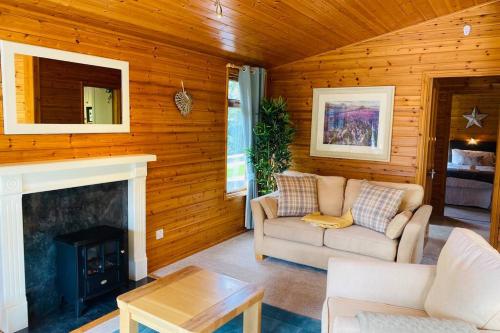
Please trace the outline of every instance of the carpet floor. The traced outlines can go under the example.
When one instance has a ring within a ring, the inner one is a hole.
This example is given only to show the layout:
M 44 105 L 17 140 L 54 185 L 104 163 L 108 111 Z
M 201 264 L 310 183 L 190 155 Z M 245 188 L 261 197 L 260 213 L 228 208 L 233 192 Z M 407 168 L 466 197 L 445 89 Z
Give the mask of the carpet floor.
M 267 257 L 262 263 L 255 260 L 253 246 L 253 232 L 248 232 L 174 263 L 156 271 L 154 275 L 161 277 L 190 265 L 194 265 L 250 283 L 260 284 L 265 290 L 264 303 L 302 315 L 318 319 L 321 317 L 321 311 L 326 289 L 326 271 Z
M 474 231 L 489 241 L 490 227 L 490 214 L 488 210 L 458 206 L 445 206 L 445 216 L 432 216 L 429 225 L 429 231 L 424 250 L 424 257 L 422 261 L 423 264 L 435 264 L 439 256 L 440 252 L 454 227 L 465 228 Z
M 262 305 L 262 333 L 319 333 L 321 330 L 321 323 L 319 320 L 299 315 L 265 304 Z M 240 315 L 214 332 L 217 333 L 238 333 L 243 332 L 243 316 Z M 139 328 L 139 333 L 157 333 L 156 331 L 141 325 Z M 115 333 L 119 333 L 119 329 L 113 332 Z
M 444 216 L 448 217 L 455 220 L 471 225 L 472 227 L 477 226 L 483 226 L 481 227 L 489 226 L 491 218 L 490 210 L 486 209 L 472 207 L 458 206 L 446 205 L 444 211 Z

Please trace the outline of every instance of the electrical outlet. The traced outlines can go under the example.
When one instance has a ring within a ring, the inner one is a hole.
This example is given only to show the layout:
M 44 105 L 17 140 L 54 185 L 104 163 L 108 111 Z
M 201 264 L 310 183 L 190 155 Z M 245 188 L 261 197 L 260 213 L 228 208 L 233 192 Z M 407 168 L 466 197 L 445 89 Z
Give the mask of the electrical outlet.
M 160 229 L 156 230 L 156 240 L 159 240 L 163 238 L 164 236 L 164 234 L 163 229 Z

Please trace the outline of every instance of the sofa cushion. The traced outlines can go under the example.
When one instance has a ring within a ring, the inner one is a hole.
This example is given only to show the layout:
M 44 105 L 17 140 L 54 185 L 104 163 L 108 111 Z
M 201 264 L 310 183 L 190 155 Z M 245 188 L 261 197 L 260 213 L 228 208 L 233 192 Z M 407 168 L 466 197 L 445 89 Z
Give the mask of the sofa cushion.
M 397 213 L 401 201 L 404 194 L 403 190 L 380 186 L 370 184 L 370 183 L 366 181 L 362 183 L 361 191 L 353 205 L 352 212 L 355 224 L 360 225 L 379 232 L 385 233 L 388 225 Z
M 341 216 L 344 199 L 344 192 L 346 181 L 345 177 L 329 176 L 317 176 L 317 183 L 318 197 L 319 209 L 322 214 L 332 216 Z
M 412 216 L 412 212 L 410 211 L 403 211 L 395 216 L 389 223 L 385 232 L 385 235 L 391 239 L 396 239 L 400 237 L 403 233 L 405 227 L 410 220 Z
M 422 205 L 424 192 L 422 186 L 415 184 L 370 181 L 371 184 L 405 190 L 398 212 L 401 212 L 407 210 L 413 211 Z M 361 185 L 364 180 L 354 179 L 349 179 L 346 185 L 344 202 L 343 209 L 343 213 L 352 208 L 353 204 L 357 198 L 361 190 Z
M 323 176 L 306 173 L 302 173 L 297 171 L 287 170 L 282 174 L 292 176 L 315 176 L 317 180 L 317 185 L 319 210 L 322 214 L 332 216 L 341 216 L 344 199 L 344 193 L 346 182 L 346 178 L 338 176 Z
M 425 309 L 431 316 L 463 320 L 473 323 L 479 328 L 495 330 L 500 330 L 500 322 L 498 318 L 500 311 L 500 290 L 499 286 L 500 276 L 500 254 L 479 235 L 467 229 L 455 228 L 441 251 L 436 268 L 436 278 L 428 294 L 425 304 Z
M 269 195 L 270 196 L 266 196 L 261 199 L 261 204 L 268 219 L 278 218 L 277 212 L 278 214 L 278 197 Z
M 274 174 L 279 192 L 278 207 L 278 216 L 303 216 L 319 210 L 317 196 L 317 181 L 315 176 L 291 176 L 280 174 Z
M 264 221 L 264 235 L 275 238 L 297 242 L 317 246 L 323 246 L 324 229 L 301 221 L 301 217 L 281 217 L 274 219 L 268 219 Z
M 394 261 L 396 257 L 398 242 L 397 240 L 391 240 L 383 234 L 360 226 L 354 225 L 350 227 L 342 229 L 326 229 L 324 237 L 324 244 L 328 247 L 334 249 L 355 253 L 390 261 Z

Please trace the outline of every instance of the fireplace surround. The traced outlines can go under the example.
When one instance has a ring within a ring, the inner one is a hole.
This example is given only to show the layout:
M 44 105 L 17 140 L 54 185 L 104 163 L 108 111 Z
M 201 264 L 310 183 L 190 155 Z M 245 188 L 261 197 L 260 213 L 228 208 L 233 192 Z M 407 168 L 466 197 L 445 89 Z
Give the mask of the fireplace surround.
M 36 162 L 5 164 L 0 167 L 0 329 L 5 333 L 11 333 L 28 327 L 28 313 L 26 296 L 24 258 L 23 227 L 22 196 L 25 194 L 120 181 L 128 180 L 129 278 L 137 281 L 147 276 L 145 192 L 147 171 L 147 162 L 155 161 L 157 156 L 144 154 L 107 157 L 85 158 Z
M 66 301 L 62 303 L 57 271 L 57 245 L 56 238 L 68 234 L 105 225 L 128 231 L 128 199 L 128 181 L 123 181 L 34 193 L 23 195 L 23 212 L 25 275 L 26 294 L 28 305 L 29 331 L 35 331 L 45 323 L 45 318 L 49 317 L 56 313 L 62 313 L 62 309 L 71 308 Z M 128 279 L 128 267 L 124 278 Z M 88 236 L 94 237 L 99 236 L 92 233 Z M 126 254 L 128 264 L 128 250 Z

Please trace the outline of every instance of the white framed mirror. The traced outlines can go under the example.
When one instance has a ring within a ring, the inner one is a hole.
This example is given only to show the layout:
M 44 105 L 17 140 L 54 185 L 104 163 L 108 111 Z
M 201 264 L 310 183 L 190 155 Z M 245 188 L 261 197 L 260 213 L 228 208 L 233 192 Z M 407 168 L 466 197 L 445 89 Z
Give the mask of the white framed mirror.
M 73 133 L 113 133 L 130 132 L 129 90 L 129 66 L 128 62 L 53 49 L 5 41 L 0 41 L 4 122 L 4 134 L 50 134 Z

